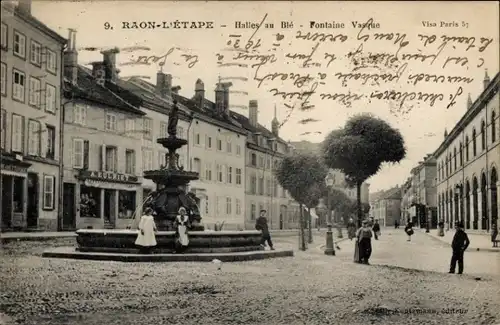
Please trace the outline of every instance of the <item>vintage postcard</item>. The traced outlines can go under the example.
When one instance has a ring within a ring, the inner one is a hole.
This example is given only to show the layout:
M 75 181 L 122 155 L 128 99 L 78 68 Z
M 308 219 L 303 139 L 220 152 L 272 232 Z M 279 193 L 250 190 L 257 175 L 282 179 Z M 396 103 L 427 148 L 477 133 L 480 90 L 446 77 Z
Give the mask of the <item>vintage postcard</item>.
M 500 193 L 500 59 L 499 2 L 492 1 L 97 1 L 1 0 L 0 237 L 0 324 L 60 325 L 65 324 L 271 324 L 429 324 L 500 325 Z

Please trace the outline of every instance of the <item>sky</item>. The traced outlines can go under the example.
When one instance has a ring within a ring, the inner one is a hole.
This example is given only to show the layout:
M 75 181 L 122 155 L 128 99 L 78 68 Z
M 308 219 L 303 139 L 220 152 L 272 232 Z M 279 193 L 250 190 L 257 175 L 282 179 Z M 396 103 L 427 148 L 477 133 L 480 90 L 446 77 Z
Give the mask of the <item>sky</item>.
M 258 122 L 269 128 L 276 108 L 278 120 L 284 124 L 280 128 L 280 136 L 286 140 L 320 142 L 331 131 L 342 126 L 350 116 L 368 111 L 402 132 L 408 150 L 406 158 L 396 165 L 384 165 L 380 172 L 368 180 L 371 192 L 402 184 L 423 157 L 437 148 L 442 141 L 445 127 L 449 132 L 466 111 L 467 93 L 475 100 L 482 90 L 486 68 L 491 79 L 499 70 L 499 12 L 497 2 L 310 2 L 260 1 L 256 2 L 86 1 L 33 1 L 32 14 L 60 34 L 67 37 L 69 28 L 77 29 L 76 44 L 79 49 L 79 64 L 85 64 L 103 59 L 98 49 L 117 47 L 122 49 L 117 58 L 121 77 L 141 76 L 154 83 L 158 69 L 173 75 L 173 84 L 181 86 L 180 94 L 189 97 L 193 96 L 195 83 L 198 78 L 204 81 L 207 98 L 213 100 L 215 86 L 219 78 L 234 77 L 230 102 L 235 111 L 248 115 L 248 100 L 257 99 L 259 107 Z M 161 68 L 157 63 L 147 65 L 125 65 L 143 55 L 160 57 L 174 48 Z M 177 29 L 175 21 L 212 22 L 214 29 Z M 406 92 L 406 100 L 376 98 L 385 91 Z M 150 22 L 166 28 L 143 29 L 123 28 L 127 24 L 132 28 L 135 23 Z M 264 22 L 258 30 L 234 28 L 237 21 L 243 24 Z M 379 61 L 368 63 L 362 59 L 370 53 L 379 55 Z M 340 35 L 333 41 L 313 33 Z M 445 79 L 451 76 L 470 78 L 469 82 Z M 436 55 L 420 61 L 411 54 Z M 138 46 L 151 49 L 132 52 L 126 50 Z M 430 97 L 418 93 L 435 94 L 436 100 L 431 106 Z M 324 28 L 317 23 L 330 23 L 338 28 Z M 356 81 L 349 73 L 361 73 Z M 351 101 L 342 99 L 341 94 L 350 95 Z M 395 54 L 398 60 L 383 60 Z M 247 43 L 250 52 L 241 52 Z M 357 50 L 358 54 L 349 57 L 348 53 Z M 359 24 L 374 22 L 362 28 Z M 311 88 L 315 92 L 306 99 Z M 297 93 L 291 98 L 283 94 Z M 237 42 L 240 50 L 234 50 Z M 304 63 L 311 52 L 310 60 Z M 309 118 L 311 123 L 302 123 Z

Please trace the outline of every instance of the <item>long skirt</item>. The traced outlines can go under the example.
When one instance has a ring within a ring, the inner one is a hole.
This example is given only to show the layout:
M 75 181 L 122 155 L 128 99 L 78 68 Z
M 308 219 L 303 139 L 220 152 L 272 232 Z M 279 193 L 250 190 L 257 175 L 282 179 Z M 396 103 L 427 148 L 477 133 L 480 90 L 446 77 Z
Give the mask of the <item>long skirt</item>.
M 360 256 L 359 243 L 357 239 L 355 242 L 354 258 L 354 262 L 359 263 L 361 262 Z
M 371 239 L 367 238 L 362 238 L 359 243 L 359 254 L 360 260 L 366 262 L 368 261 L 370 257 L 372 252 Z

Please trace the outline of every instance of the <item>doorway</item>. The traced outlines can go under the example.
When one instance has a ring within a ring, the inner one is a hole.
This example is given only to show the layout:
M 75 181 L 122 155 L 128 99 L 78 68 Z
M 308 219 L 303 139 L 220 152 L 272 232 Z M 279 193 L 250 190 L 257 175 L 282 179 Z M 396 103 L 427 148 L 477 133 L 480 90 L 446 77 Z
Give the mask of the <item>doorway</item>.
M 75 201 L 75 184 L 69 183 L 64 183 L 63 188 L 63 203 L 64 201 L 63 208 L 63 230 L 67 231 L 76 229 L 76 224 Z
M 27 228 L 38 228 L 38 204 L 39 186 L 38 175 L 34 173 L 28 173 L 28 178 L 27 201 Z
M 115 196 L 116 191 L 114 190 L 105 189 L 104 192 L 104 227 L 107 228 L 115 228 L 115 204 L 116 194 Z
M 2 230 L 11 229 L 12 227 L 12 212 L 13 208 L 12 204 L 13 198 L 12 188 L 13 177 L 5 175 L 1 175 L 2 179 L 2 203 L 1 216 Z

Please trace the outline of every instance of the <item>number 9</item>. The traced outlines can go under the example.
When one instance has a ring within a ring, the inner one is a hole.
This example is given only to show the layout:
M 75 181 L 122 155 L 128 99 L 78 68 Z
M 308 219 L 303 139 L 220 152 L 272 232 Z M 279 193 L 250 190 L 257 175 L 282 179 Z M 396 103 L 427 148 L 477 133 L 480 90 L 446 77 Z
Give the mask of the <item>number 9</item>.
M 107 30 L 111 28 L 111 26 L 109 22 L 105 22 L 104 24 L 104 28 Z

